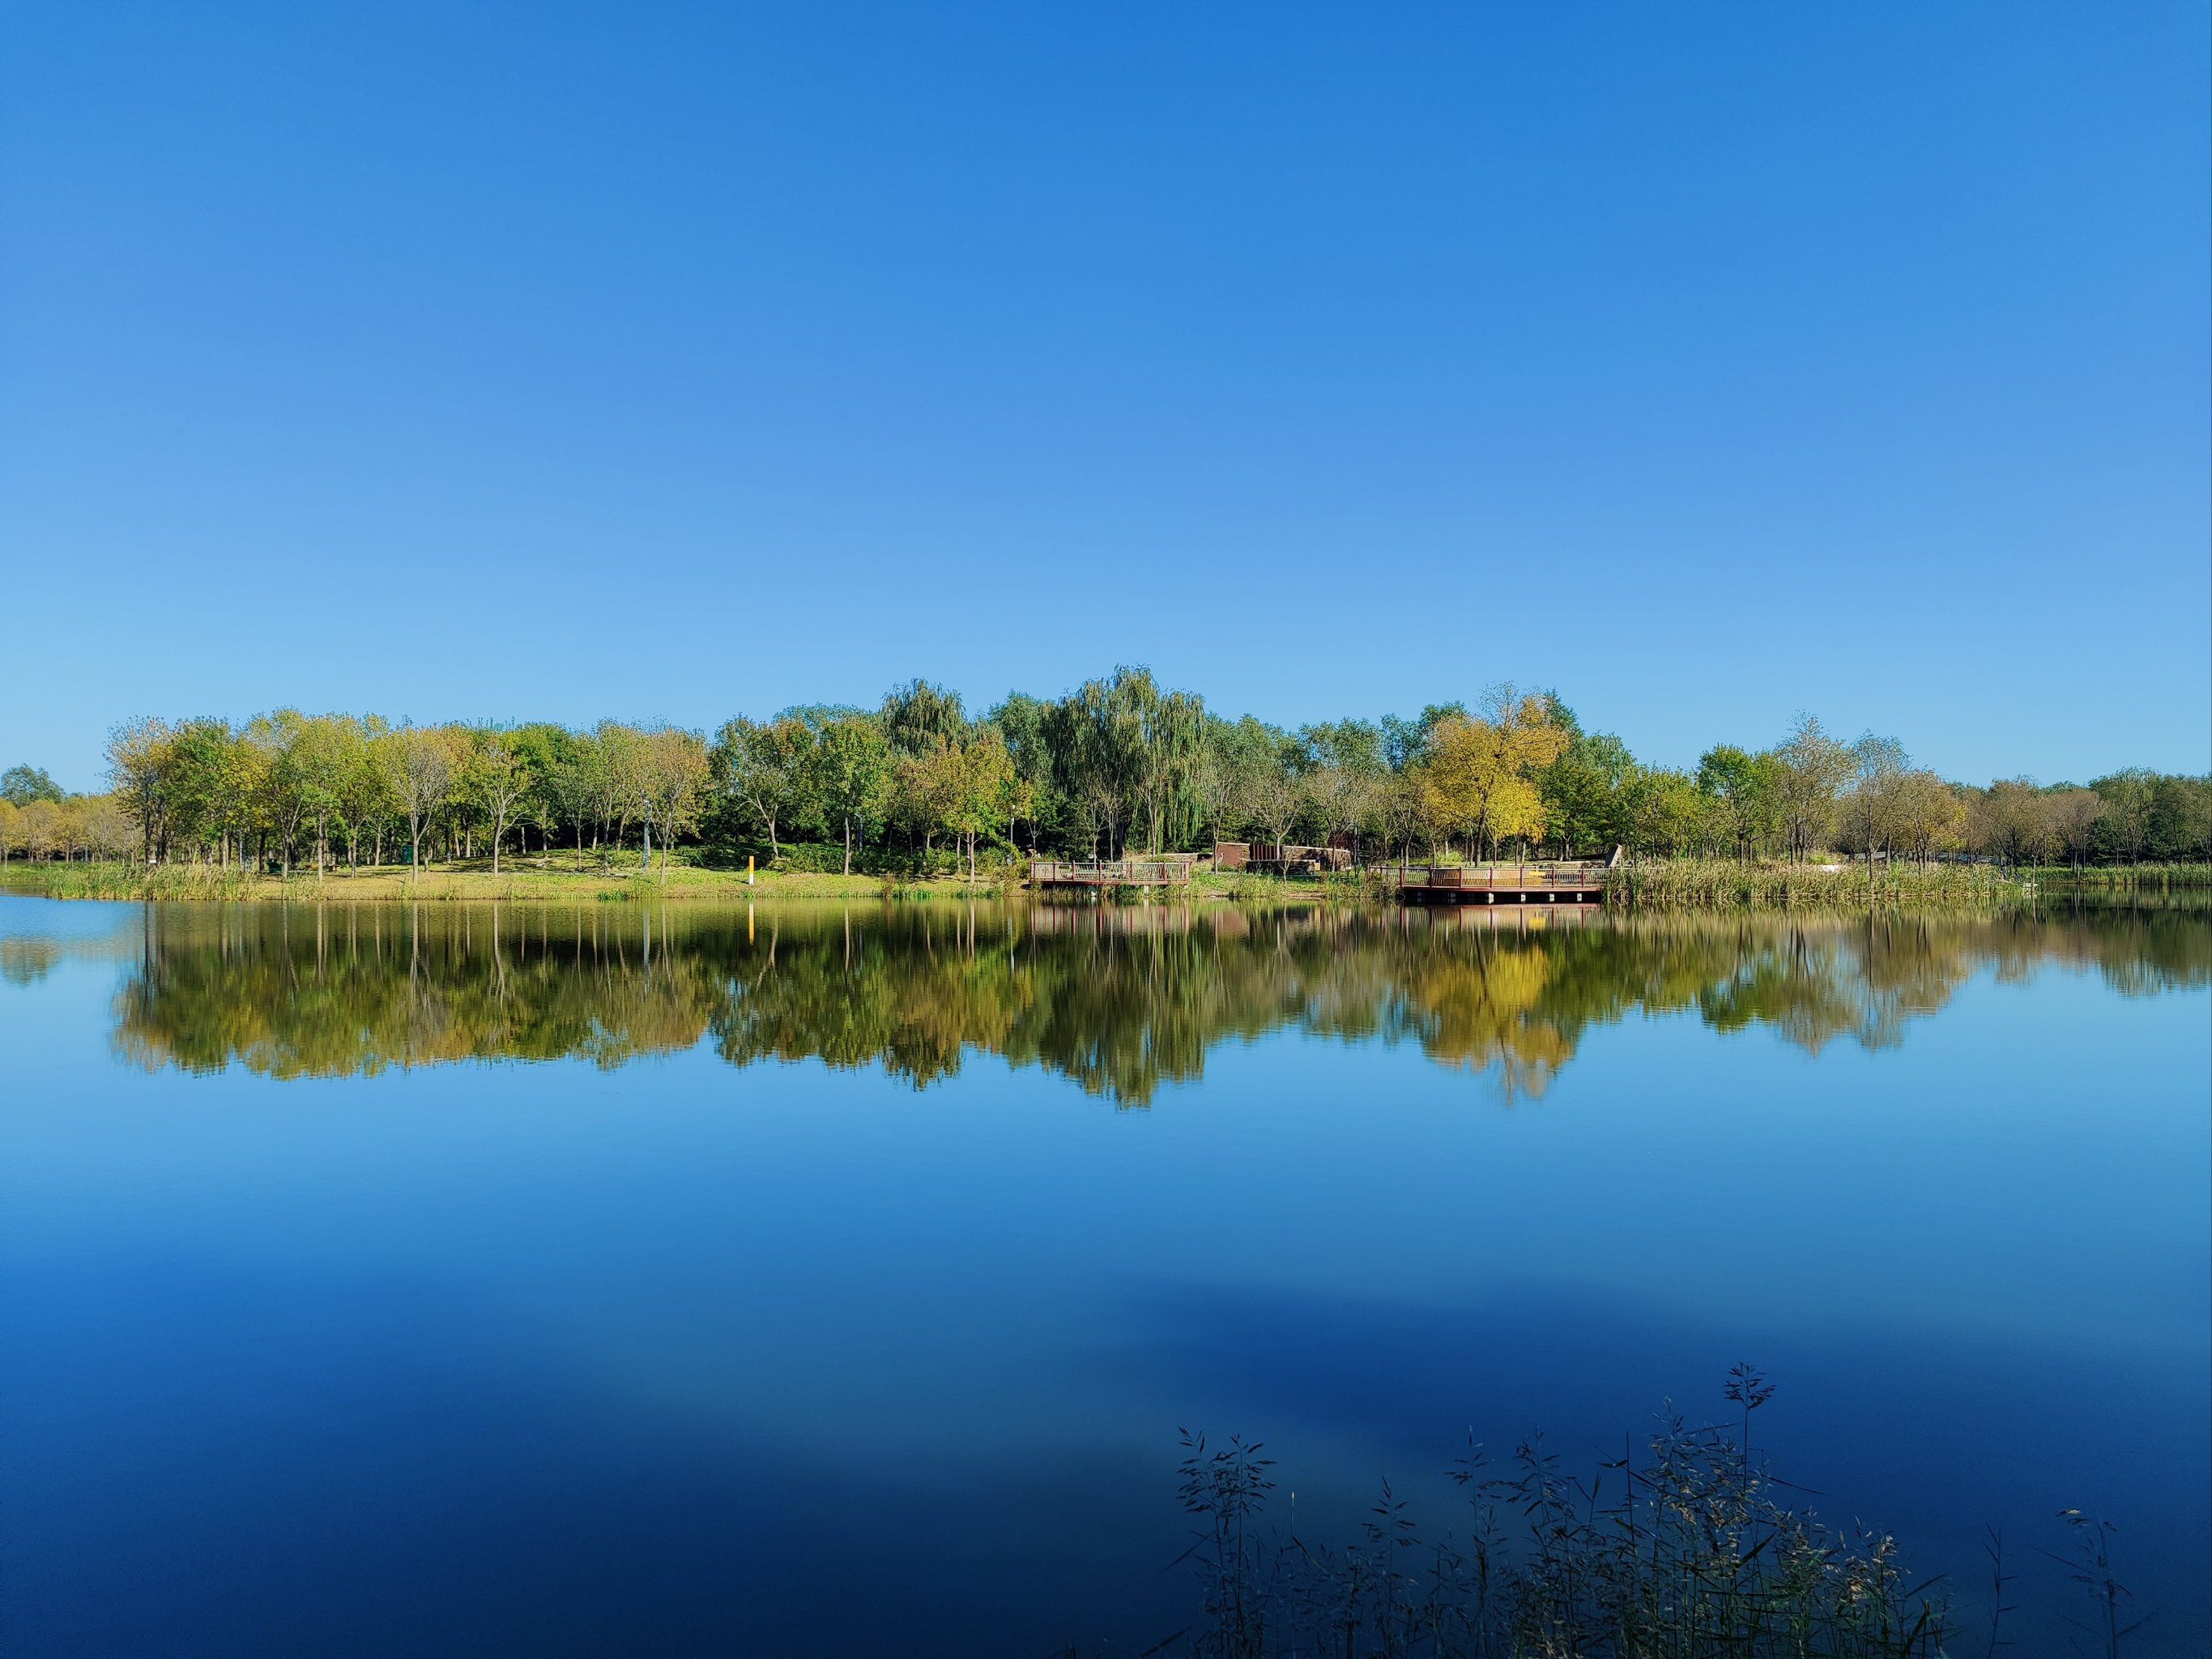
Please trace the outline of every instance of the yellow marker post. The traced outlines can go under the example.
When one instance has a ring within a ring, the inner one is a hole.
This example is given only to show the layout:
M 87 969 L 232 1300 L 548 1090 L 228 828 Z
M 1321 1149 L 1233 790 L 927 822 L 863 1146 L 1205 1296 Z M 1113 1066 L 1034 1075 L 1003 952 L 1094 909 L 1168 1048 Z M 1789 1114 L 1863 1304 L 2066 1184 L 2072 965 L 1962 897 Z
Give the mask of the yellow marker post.
M 748 855 L 747 884 L 750 886 L 754 884 L 755 862 L 755 855 Z

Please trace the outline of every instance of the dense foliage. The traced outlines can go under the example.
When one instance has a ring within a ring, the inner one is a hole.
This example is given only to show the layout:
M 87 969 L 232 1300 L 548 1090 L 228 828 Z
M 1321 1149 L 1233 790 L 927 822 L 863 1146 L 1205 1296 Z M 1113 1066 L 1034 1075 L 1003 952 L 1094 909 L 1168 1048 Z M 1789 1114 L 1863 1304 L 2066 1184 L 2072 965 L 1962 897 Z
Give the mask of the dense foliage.
M 1605 853 L 1805 861 L 1820 851 L 1919 861 L 1970 853 L 2013 866 L 2202 860 L 2212 856 L 2212 779 L 2123 769 L 2080 786 L 2008 780 L 1975 788 L 1913 766 L 1894 738 L 1838 739 L 1809 716 L 1766 749 L 1716 744 L 1691 772 L 1640 763 L 1617 736 L 1588 732 L 1557 696 L 1495 686 L 1475 704 L 1433 704 L 1414 718 L 1351 719 L 1291 729 L 1213 714 L 1197 694 L 1161 689 L 1146 669 L 1121 668 L 1054 701 L 1016 693 L 975 717 L 956 694 L 919 679 L 893 689 L 875 709 L 815 705 L 729 720 L 711 736 L 670 727 L 392 724 L 378 717 L 279 711 L 246 721 L 143 719 L 117 728 L 109 744 L 112 793 L 65 799 L 44 773 L 17 766 L 0 779 L 0 854 L 38 858 L 118 856 L 279 869 L 480 857 L 567 848 L 580 866 L 634 839 L 647 860 L 676 843 L 702 859 L 759 857 L 792 867 L 934 869 L 1017 852 L 1093 856 L 1201 849 L 1218 837 L 1348 845 L 1372 857 Z

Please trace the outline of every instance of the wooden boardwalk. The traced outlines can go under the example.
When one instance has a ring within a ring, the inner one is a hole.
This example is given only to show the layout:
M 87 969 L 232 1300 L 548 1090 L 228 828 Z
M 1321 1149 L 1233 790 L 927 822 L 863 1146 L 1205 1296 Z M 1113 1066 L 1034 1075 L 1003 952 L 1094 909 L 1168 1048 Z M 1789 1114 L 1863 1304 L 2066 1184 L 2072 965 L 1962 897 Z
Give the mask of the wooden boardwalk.
M 1036 888 L 1097 889 L 1120 886 L 1164 886 L 1188 885 L 1191 880 L 1192 865 L 1187 860 L 1081 860 L 1071 861 L 1039 860 L 1033 861 L 1031 880 Z
M 1602 902 L 1607 861 L 1574 861 L 1478 865 L 1407 865 L 1400 867 L 1397 885 L 1401 902 L 1409 904 L 1595 904 Z

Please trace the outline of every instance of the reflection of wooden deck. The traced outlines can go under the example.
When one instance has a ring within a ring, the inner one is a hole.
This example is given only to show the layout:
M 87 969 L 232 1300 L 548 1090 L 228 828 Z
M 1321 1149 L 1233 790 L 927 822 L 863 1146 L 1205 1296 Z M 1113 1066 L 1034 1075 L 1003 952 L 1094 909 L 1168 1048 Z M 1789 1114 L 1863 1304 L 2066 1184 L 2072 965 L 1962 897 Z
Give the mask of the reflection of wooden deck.
M 1410 904 L 1594 904 L 1601 902 L 1607 864 L 1601 861 L 1468 865 L 1408 865 L 1401 868 L 1398 889 L 1401 902 Z
M 1167 886 L 1188 884 L 1191 879 L 1191 864 L 1179 860 L 1094 860 L 1065 861 L 1039 860 L 1033 862 L 1031 880 L 1036 888 L 1103 888 L 1119 886 Z

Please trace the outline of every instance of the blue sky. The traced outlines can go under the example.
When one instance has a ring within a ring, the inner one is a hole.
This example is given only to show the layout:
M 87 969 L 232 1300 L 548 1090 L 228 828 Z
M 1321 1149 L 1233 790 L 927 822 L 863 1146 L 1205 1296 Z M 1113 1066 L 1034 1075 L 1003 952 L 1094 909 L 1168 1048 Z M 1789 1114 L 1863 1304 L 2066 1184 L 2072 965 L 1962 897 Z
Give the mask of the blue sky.
M 282 703 L 433 718 L 668 718 L 698 726 L 806 699 L 866 700 L 920 672 L 987 703 L 1013 686 L 1050 695 L 1121 660 L 1283 721 L 1411 709 L 1506 678 L 1547 686 L 1653 760 L 1684 763 L 1711 741 L 1769 742 L 1804 708 L 1849 733 L 1874 727 L 1953 775 L 2078 777 L 2130 763 L 2202 771 L 2212 746 L 2212 108 L 2203 5 L 1798 7 L 13 7 L 0 15 L 0 599 L 8 663 L 0 751 L 93 787 L 105 728 L 137 712 L 248 714 Z

